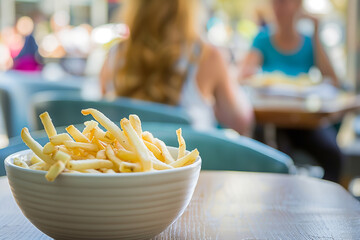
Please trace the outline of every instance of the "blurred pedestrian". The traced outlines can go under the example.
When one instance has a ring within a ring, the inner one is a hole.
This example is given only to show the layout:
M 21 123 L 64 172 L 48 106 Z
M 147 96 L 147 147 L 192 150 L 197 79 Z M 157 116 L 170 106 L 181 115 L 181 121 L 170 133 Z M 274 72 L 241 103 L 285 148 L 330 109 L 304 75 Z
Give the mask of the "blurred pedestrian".
M 17 32 L 22 35 L 25 39 L 24 44 L 19 54 L 14 58 L 14 62 L 13 69 L 17 70 L 26 71 L 41 71 L 42 67 L 40 60 L 40 56 L 38 52 L 38 46 L 33 35 L 34 25 L 33 20 L 29 17 L 25 16 L 20 18 L 17 22 L 16 27 Z

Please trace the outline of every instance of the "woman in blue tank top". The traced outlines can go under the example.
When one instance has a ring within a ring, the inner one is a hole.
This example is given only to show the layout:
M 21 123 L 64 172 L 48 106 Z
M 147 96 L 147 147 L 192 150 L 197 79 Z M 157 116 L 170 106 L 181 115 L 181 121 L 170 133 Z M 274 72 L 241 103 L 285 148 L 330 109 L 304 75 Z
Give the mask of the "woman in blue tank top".
M 272 30 L 261 31 L 254 40 L 251 49 L 244 60 L 241 71 L 241 78 L 246 78 L 256 73 L 260 66 L 264 72 L 280 71 L 289 76 L 296 76 L 303 73 L 308 73 L 312 66 L 318 67 L 324 77 L 330 78 L 334 86 L 339 86 L 338 79 L 333 69 L 320 41 L 318 33 L 318 22 L 315 18 L 308 16 L 314 23 L 314 36 L 311 37 L 300 34 L 296 28 L 296 22 L 301 12 L 302 0 L 272 0 L 272 5 L 276 21 L 275 28 Z M 341 169 L 342 155 L 340 150 L 336 142 L 336 134 L 334 130 L 330 128 L 321 128 L 312 130 L 277 129 L 277 138 L 279 149 L 291 156 L 294 148 L 302 149 L 309 153 L 321 164 L 325 171 L 324 178 L 333 181 L 338 181 Z
M 302 73 L 307 73 L 312 66 L 318 67 L 324 77 L 330 78 L 335 86 L 339 86 L 339 82 L 319 38 L 318 29 L 319 24 L 316 18 L 306 15 L 302 16 L 308 18 L 314 22 L 314 34 L 312 37 L 306 36 L 298 32 L 295 25 L 296 20 L 301 16 L 301 7 L 302 0 L 272 0 L 272 4 L 276 21 L 274 29 L 262 31 L 255 37 L 251 49 L 243 61 L 241 72 L 241 78 L 243 79 L 255 74 L 260 66 L 264 72 L 280 71 L 291 76 L 296 76 Z
M 292 76 L 296 76 L 301 73 L 308 73 L 311 67 L 313 67 L 315 63 L 314 58 L 314 50 L 312 41 L 311 37 L 303 35 L 299 35 L 300 39 L 300 43 L 298 47 L 291 51 L 283 51 L 276 46 L 273 41 L 274 34 L 269 30 L 264 32 L 260 32 L 256 37 L 253 42 L 252 51 L 257 51 L 262 57 L 262 71 L 267 72 L 280 71 L 287 75 Z

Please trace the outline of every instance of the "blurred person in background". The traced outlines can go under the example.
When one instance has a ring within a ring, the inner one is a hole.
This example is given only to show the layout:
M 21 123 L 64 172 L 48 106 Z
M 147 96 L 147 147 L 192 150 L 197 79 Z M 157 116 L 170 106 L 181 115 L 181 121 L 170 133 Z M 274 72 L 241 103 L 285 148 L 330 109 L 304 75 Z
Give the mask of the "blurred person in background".
M 8 46 L 4 43 L 3 39 L 2 32 L 0 32 L 0 72 L 3 71 L 5 71 L 12 68 L 13 64 L 13 60 L 11 56 L 11 52 Z
M 280 71 L 289 76 L 297 76 L 304 73 L 308 73 L 311 67 L 315 66 L 319 68 L 323 76 L 331 79 L 333 86 L 339 87 L 339 81 L 320 41 L 318 32 L 319 24 L 317 19 L 302 12 L 302 0 L 271 0 L 276 22 L 274 28 L 267 31 L 260 31 L 258 35 L 254 39 L 252 47 L 242 63 L 241 75 L 241 79 L 245 79 L 256 73 L 260 66 L 264 72 Z M 320 128 L 312 130 L 277 129 L 277 138 L 279 149 L 292 157 L 294 148 L 305 150 L 315 158 L 325 170 L 324 178 L 333 181 L 338 181 L 340 175 L 342 163 L 342 155 L 336 141 L 336 133 L 334 129 L 330 128 Z M 314 25 L 314 34 L 312 37 L 306 36 L 298 32 L 296 28 L 296 23 L 299 18 L 307 18 L 313 21 Z
M 130 35 L 129 39 L 119 44 L 111 50 L 103 66 L 100 76 L 103 95 L 107 93 L 110 88 L 115 90 L 116 95 L 161 103 L 180 106 L 187 112 L 195 128 L 203 130 L 216 127 L 218 121 L 225 126 L 231 128 L 244 135 L 249 135 L 253 118 L 253 110 L 246 97 L 229 77 L 226 64 L 217 49 L 202 41 L 199 37 L 197 19 L 198 2 L 193 0 L 134 0 L 125 1 L 123 12 L 124 19 L 130 30 Z
M 40 60 L 40 56 L 38 52 L 38 46 L 33 35 L 34 27 L 34 23 L 31 18 L 27 16 L 22 16 L 24 17 L 19 18 L 16 24 L 16 29 L 19 34 L 24 37 L 24 43 L 22 48 L 19 54 L 14 58 L 14 62 L 13 69 L 17 70 L 26 71 L 41 71 L 42 65 Z

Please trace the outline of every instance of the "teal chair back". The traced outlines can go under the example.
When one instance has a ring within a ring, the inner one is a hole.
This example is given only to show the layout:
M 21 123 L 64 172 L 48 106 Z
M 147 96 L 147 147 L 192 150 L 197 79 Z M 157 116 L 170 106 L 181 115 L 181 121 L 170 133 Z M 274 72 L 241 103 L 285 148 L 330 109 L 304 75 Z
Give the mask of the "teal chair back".
M 67 91 L 75 91 L 80 93 L 82 82 L 74 79 L 65 80 L 58 82 L 53 82 L 43 79 L 40 74 L 26 74 L 18 72 L 7 72 L 0 74 L 0 88 L 7 93 L 9 102 L 7 110 L 7 114 L 9 118 L 7 131 L 10 138 L 11 137 L 16 136 L 20 134 L 22 127 L 26 126 L 31 128 L 31 124 L 29 122 L 30 106 L 31 100 L 34 94 L 42 91 L 53 90 L 66 92 Z
M 8 92 L 4 89 L 1 89 L 0 87 L 0 134 L 4 135 L 9 136 L 10 128 L 10 124 L 11 122 L 9 114 L 9 102 L 10 104 L 9 96 Z
M 279 151 L 250 138 L 239 136 L 229 136 L 222 130 L 216 130 L 205 132 L 197 131 L 188 126 L 181 126 L 188 150 L 198 149 L 203 160 L 202 167 L 203 170 L 222 170 L 241 171 L 262 172 L 285 173 L 291 173 L 295 171 L 294 165 L 292 159 L 285 154 Z M 153 133 L 155 137 L 163 140 L 168 146 L 178 146 L 177 137 L 174 131 L 180 127 L 173 124 L 164 125 L 156 123 L 151 123 L 143 125 L 143 130 L 147 130 Z
M 203 160 L 202 165 L 202 170 L 221 170 L 242 171 L 261 172 L 284 173 L 294 173 L 295 168 L 292 159 L 285 154 L 254 140 L 244 137 L 239 136 L 231 138 L 226 135 L 223 130 L 216 130 L 209 132 L 200 132 L 193 129 L 187 125 L 156 123 L 143 123 L 143 130 L 152 132 L 154 136 L 160 138 L 169 146 L 178 146 L 175 130 L 181 127 L 183 131 L 183 135 L 186 141 L 187 150 L 198 149 Z M 0 163 L 3 164 L 3 160 L 9 155 L 13 153 L 27 148 L 22 142 L 20 138 L 12 138 L 10 146 L 4 149 L 0 149 Z M 48 140 L 44 131 L 32 132 L 32 136 L 40 142 L 43 146 Z M 64 132 L 64 126 L 58 129 L 59 132 Z M 82 129 L 84 125 L 77 125 L 78 129 Z M 0 166 L 0 176 L 4 168 Z
M 115 122 L 119 122 L 122 118 L 127 117 L 131 114 L 137 114 L 143 122 L 158 122 L 184 124 L 189 124 L 189 121 L 183 111 L 179 108 L 166 105 L 124 98 L 120 98 L 113 101 L 102 100 L 98 101 L 86 100 L 77 94 L 69 93 L 59 93 L 50 91 L 40 93 L 33 97 L 32 108 L 32 116 L 35 130 L 39 130 L 43 128 L 40 120 L 38 116 L 45 111 L 49 112 L 55 126 L 66 126 L 72 124 L 79 124 L 92 118 L 89 116 L 84 116 L 80 113 L 82 109 L 91 108 L 97 109 L 105 114 L 109 118 Z

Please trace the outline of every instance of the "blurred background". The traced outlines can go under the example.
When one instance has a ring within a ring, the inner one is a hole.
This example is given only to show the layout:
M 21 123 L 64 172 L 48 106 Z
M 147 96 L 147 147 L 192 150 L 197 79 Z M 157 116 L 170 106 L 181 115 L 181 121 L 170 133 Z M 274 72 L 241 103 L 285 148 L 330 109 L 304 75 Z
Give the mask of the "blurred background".
M 62 1 L 50 0 L 0 0 L 0 70 L 5 71 L 11 69 L 31 71 L 41 71 L 47 79 L 52 80 L 61 79 L 64 75 L 93 76 L 98 74 L 107 51 L 112 44 L 127 37 L 129 32 L 126 25 L 122 24 L 118 14 L 123 4 L 121 0 L 66 0 Z M 240 63 L 250 46 L 254 37 L 260 29 L 271 25 L 273 18 L 271 9 L 267 0 L 238 1 L 234 0 L 203 0 L 202 22 L 203 38 L 220 48 L 231 65 Z M 356 0 L 305 0 L 303 4 L 306 11 L 317 16 L 321 21 L 320 37 L 339 77 L 350 84 L 355 84 L 349 80 L 355 78 L 355 65 L 356 57 L 352 54 L 356 48 L 355 35 L 357 31 L 356 24 L 357 15 Z M 299 20 L 298 27 L 301 32 L 311 35 L 312 30 L 312 23 L 306 20 Z M 25 57 L 31 53 L 36 53 L 35 63 Z

